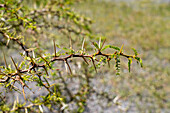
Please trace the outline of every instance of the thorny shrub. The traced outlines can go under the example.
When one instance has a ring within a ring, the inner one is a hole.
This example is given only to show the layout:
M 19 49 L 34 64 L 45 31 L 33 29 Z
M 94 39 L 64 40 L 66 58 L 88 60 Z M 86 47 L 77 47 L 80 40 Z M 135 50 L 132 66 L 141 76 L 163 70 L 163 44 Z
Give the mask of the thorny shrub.
M 21 63 L 16 63 L 16 62 L 11 55 L 11 60 L 15 68 L 13 68 L 7 63 L 6 52 L 3 53 L 4 58 L 4 66 L 0 66 L 0 87 L 5 88 L 5 91 L 0 91 L 0 111 L 5 112 L 20 112 L 25 111 L 36 112 L 38 111 L 43 112 L 43 106 L 49 109 L 49 111 L 53 112 L 57 111 L 58 112 L 83 112 L 87 106 L 86 102 L 89 97 L 93 92 L 105 98 L 112 103 L 113 99 L 106 93 L 102 92 L 102 93 L 97 92 L 90 83 L 95 76 L 90 76 L 86 73 L 84 77 L 78 77 L 79 80 L 85 83 L 80 84 L 78 89 L 75 94 L 68 86 L 68 81 L 65 80 L 67 79 L 73 80 L 71 79 L 77 78 L 72 71 L 72 67 L 71 62 L 73 58 L 78 58 L 82 59 L 82 62 L 87 63 L 83 65 L 85 65 L 93 71 L 97 72 L 101 65 L 106 64 L 110 67 L 110 63 L 113 59 L 117 71 L 116 75 L 120 75 L 120 57 L 124 57 L 128 59 L 128 67 L 130 73 L 130 67 L 133 59 L 140 63 L 142 67 L 142 61 L 138 55 L 137 51 L 134 48 L 134 55 L 128 55 L 123 52 L 123 44 L 121 48 L 111 45 L 104 45 L 105 41 L 106 41 L 104 37 L 99 37 L 99 43 L 91 42 L 93 48 L 87 47 L 87 42 L 98 37 L 91 32 L 90 25 L 92 22 L 92 20 L 86 17 L 80 15 L 73 11 L 69 6 L 75 2 L 77 3 L 81 1 L 75 0 L 42 0 L 44 1 L 37 0 L 35 1 L 31 0 L 27 1 L 21 0 L 0 0 L 0 41 L 1 47 L 4 46 L 11 48 L 15 47 L 16 50 L 21 50 L 21 57 L 24 59 L 19 61 Z M 7 104 L 7 98 L 3 93 L 8 90 L 16 92 L 21 92 L 24 98 L 25 103 L 21 103 L 17 100 L 10 104 Z M 25 94 L 25 89 L 29 89 L 33 93 L 32 87 L 27 84 L 35 82 L 37 87 L 46 89 L 46 95 L 37 96 L 33 99 Z M 53 40 L 53 53 L 48 53 L 42 49 L 44 45 L 49 44 L 49 40 Z M 59 35 L 67 42 L 68 47 L 63 48 L 56 44 L 56 40 L 60 37 L 55 37 Z M 68 73 L 63 74 L 59 66 L 59 61 L 63 62 Z M 104 50 L 109 48 L 113 50 L 110 54 L 105 54 Z M 81 49 L 77 50 L 74 49 L 73 44 L 76 48 L 81 46 Z M 90 53 L 87 52 L 91 49 L 96 52 Z M 75 109 L 71 108 L 70 105 L 71 104 L 75 105 Z M 19 83 L 21 87 L 19 88 L 14 84 Z M 57 78 L 58 82 L 49 83 L 51 81 L 55 81 Z M 65 39 L 62 37 L 68 37 Z M 84 68 L 86 72 L 87 68 Z

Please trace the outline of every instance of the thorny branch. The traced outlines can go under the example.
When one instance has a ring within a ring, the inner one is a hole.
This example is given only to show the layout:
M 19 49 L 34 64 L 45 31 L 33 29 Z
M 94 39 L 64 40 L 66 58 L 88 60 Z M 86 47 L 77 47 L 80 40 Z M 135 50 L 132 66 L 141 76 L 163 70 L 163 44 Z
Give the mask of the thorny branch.
M 20 72 L 21 74 L 24 73 L 30 72 L 31 70 L 35 70 L 35 68 L 44 68 L 44 71 L 45 69 L 47 76 L 48 74 L 48 73 L 46 69 L 47 68 L 45 64 L 43 64 L 41 65 L 34 62 L 32 57 L 29 54 L 30 50 L 29 52 L 27 48 L 19 39 L 10 37 L 5 33 L 1 31 L 0 32 L 1 34 L 8 39 L 12 40 L 18 44 L 25 52 L 27 57 L 30 57 L 31 58 L 31 62 L 32 66 L 28 69 L 24 70 L 18 70 L 18 72 L 17 73 L 13 73 L 6 75 L 8 77 L 4 80 L 2 80 L 1 78 L 0 83 L 4 83 L 10 80 L 9 77 L 10 75 L 10 77 L 14 76 L 19 75 Z M 72 74 L 71 69 L 67 60 L 73 57 L 78 58 L 76 57 L 82 58 L 87 64 L 87 60 L 86 62 L 85 58 L 90 58 L 93 64 L 96 71 L 97 73 L 97 71 L 93 57 L 96 56 L 105 56 L 107 58 L 108 62 L 111 60 L 110 56 L 114 54 L 106 54 L 103 53 L 99 50 L 98 52 L 91 55 L 77 54 L 72 54 L 65 57 L 60 57 L 58 56 L 57 58 L 56 53 L 56 49 L 55 51 L 55 55 L 48 63 L 48 64 L 55 61 L 62 61 L 66 62 L 66 63 L 69 68 L 71 74 Z M 132 55 L 127 55 L 121 52 L 120 55 L 125 57 L 128 58 L 134 58 L 134 56 Z M 117 52 L 117 51 L 114 53 L 116 56 Z M 55 46 L 54 47 L 55 49 Z
M 32 90 L 24 83 L 21 75 L 24 73 L 29 73 L 33 70 L 35 72 L 36 72 L 36 68 L 43 68 L 46 73 L 47 76 L 49 76 L 47 69 L 48 67 L 51 69 L 50 63 L 58 61 L 62 61 L 65 62 L 69 69 L 71 75 L 72 73 L 71 68 L 68 62 L 69 59 L 74 58 L 81 58 L 83 59 L 85 63 L 89 64 L 87 60 L 85 59 L 87 58 L 91 59 L 92 62 L 96 72 L 97 74 L 97 69 L 95 64 L 95 60 L 94 57 L 97 56 L 102 56 L 106 57 L 109 67 L 110 65 L 110 60 L 112 60 L 111 56 L 120 54 L 118 55 L 128 58 L 133 58 L 136 56 L 132 55 L 127 55 L 122 52 L 123 45 L 118 53 L 118 51 L 117 51 L 113 54 L 106 54 L 102 52 L 101 51 L 102 48 L 104 44 L 105 40 L 104 41 L 102 45 L 98 50 L 96 53 L 90 55 L 86 55 L 82 53 L 80 54 L 71 54 L 65 57 L 63 57 L 57 56 L 56 51 L 55 41 L 53 39 L 54 47 L 54 56 L 48 61 L 43 57 L 39 54 L 39 55 L 45 62 L 45 64 L 39 64 L 35 62 L 29 53 L 30 52 L 28 48 L 18 39 L 17 38 L 13 38 L 7 35 L 7 33 L 0 31 L 1 34 L 6 38 L 10 40 L 12 40 L 18 44 L 26 54 L 26 56 L 30 58 L 31 59 L 30 61 L 31 65 L 30 68 L 24 70 L 20 70 L 16 65 L 12 57 L 11 58 L 14 65 L 17 71 L 16 73 L 10 73 L 6 74 L 0 71 L 0 74 L 5 76 L 7 78 L 3 79 L 0 79 L 0 83 L 5 83 L 12 79 L 15 81 L 19 81 L 21 83 L 23 95 L 26 101 L 26 99 L 24 89 L 25 85 L 28 89 Z M 101 93 L 99 93 L 93 89 L 94 88 L 90 86 L 90 79 L 87 74 L 86 77 L 87 86 L 87 90 L 89 93 L 85 96 L 88 96 L 94 93 L 99 96 L 106 98 L 108 101 L 109 102 L 113 102 L 111 101 L 115 98 L 108 97 L 110 96 L 108 94 L 103 92 Z M 65 90 L 70 98 L 69 102 L 74 101 L 78 102 L 78 100 L 74 97 L 77 95 L 73 95 L 67 84 L 64 79 L 61 75 L 60 71 L 59 74 L 59 75 L 65 87 Z M 48 94 L 52 94 L 52 92 L 49 85 L 48 86 L 43 83 L 42 84 L 42 86 L 50 93 Z M 40 81 L 42 81 L 41 76 L 42 75 L 37 74 L 39 78 Z M 26 107 L 18 108 L 16 109 L 23 109 L 28 108 L 27 105 Z M 5 60 L 5 55 L 4 54 L 4 60 L 7 68 L 6 58 Z M 15 77 L 17 78 L 12 78 Z

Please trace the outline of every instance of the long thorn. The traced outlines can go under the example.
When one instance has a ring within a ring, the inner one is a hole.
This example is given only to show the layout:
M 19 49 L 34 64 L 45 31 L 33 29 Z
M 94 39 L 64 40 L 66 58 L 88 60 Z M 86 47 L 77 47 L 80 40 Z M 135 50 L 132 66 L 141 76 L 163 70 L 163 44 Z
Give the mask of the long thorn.
M 99 43 L 99 48 L 100 50 L 101 38 L 100 36 Z
M 32 65 L 35 65 L 35 63 L 32 57 L 30 57 Z
M 121 53 L 124 45 L 124 43 L 121 48 L 119 53 Z
M 14 87 L 15 82 L 14 80 L 13 84 L 11 84 L 10 90 L 12 90 L 13 85 Z
M 84 49 L 85 37 L 83 40 L 82 47 L 82 52 Z
M 89 64 L 85 58 L 84 57 L 83 55 L 82 57 L 87 64 L 89 65 Z
M 29 88 L 29 86 L 23 82 L 24 86 L 23 84 L 24 88 L 26 86 L 31 92 L 35 94 L 35 92 L 30 89 L 32 88 Z
M 109 68 L 110 68 L 110 60 L 107 56 L 107 60 Z
M 68 62 L 67 61 L 66 59 L 65 62 L 67 65 L 72 76 L 72 73 L 71 68 Z
M 48 61 L 43 57 L 41 56 L 43 55 L 39 54 L 41 58 L 45 61 L 49 68 L 51 69 L 51 66 L 50 66 Z
M 8 68 L 8 67 L 7 63 L 6 58 L 3 50 L 4 61 L 5 61 L 6 68 Z
M 35 58 L 35 55 L 34 50 L 32 50 L 33 58 Z
M 100 51 L 102 49 L 104 44 L 106 40 L 105 38 L 104 40 L 101 47 L 100 46 Z
M 95 60 L 91 57 L 92 62 L 96 72 L 97 74 L 97 71 L 94 61 Z
M 55 40 L 53 40 L 54 48 L 55 57 L 57 57 L 56 53 L 56 49 Z
M 24 89 L 24 85 L 22 88 L 23 94 L 25 101 L 26 101 L 25 93 Z
M 43 77 L 46 82 L 48 86 L 49 88 L 50 86 L 50 85 L 47 79 L 43 76 Z
M 47 75 L 48 76 L 49 76 L 48 72 L 45 66 L 43 67 Z
M 14 61 L 14 60 L 11 56 L 11 59 L 17 71 L 18 72 L 19 72 L 18 68 L 15 62 Z
M 7 47 L 10 41 L 10 38 L 8 38 L 6 45 Z

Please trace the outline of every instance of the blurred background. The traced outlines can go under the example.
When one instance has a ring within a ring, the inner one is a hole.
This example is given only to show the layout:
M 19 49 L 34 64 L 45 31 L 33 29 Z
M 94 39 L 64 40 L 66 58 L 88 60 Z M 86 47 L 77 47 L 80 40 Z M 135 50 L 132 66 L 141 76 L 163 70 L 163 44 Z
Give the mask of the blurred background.
M 121 95 L 122 98 L 120 99 L 126 107 L 130 107 L 129 112 L 159 112 L 163 113 L 165 112 L 169 112 L 170 106 L 170 1 L 168 0 L 93 0 L 85 3 L 77 4 L 75 10 L 79 12 L 84 15 L 89 16 L 95 21 L 92 25 L 92 30 L 96 32 L 94 33 L 103 35 L 107 37 L 106 44 L 117 45 L 115 46 L 121 47 L 122 44 L 124 44 L 124 52 L 129 54 L 133 54 L 130 48 L 136 48 L 142 58 L 144 66 L 142 69 L 133 61 L 132 72 L 128 73 L 127 65 L 127 61 L 121 62 L 121 66 L 123 67 L 120 78 L 113 75 L 109 73 L 109 75 L 103 72 L 103 75 L 98 76 L 100 80 L 96 79 L 96 82 L 99 82 L 98 87 L 105 86 L 104 84 L 108 84 L 111 86 L 104 88 L 113 91 L 113 94 Z M 111 112 L 112 110 L 108 108 L 108 112 Z M 111 67 L 109 71 L 113 72 L 112 71 Z

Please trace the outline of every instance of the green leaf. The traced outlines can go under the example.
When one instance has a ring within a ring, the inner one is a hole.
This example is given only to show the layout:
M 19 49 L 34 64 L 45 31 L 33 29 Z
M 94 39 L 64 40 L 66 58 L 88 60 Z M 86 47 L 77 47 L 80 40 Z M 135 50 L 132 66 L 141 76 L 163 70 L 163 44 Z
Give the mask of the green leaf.
M 22 61 L 19 67 L 20 69 L 25 65 L 25 61 Z
M 119 55 L 115 55 L 114 57 L 115 59 L 116 65 L 115 63 L 116 71 L 116 75 L 120 75 L 120 59 Z
M 66 51 L 69 51 L 69 49 L 65 47 L 61 48 Z
M 131 62 L 132 64 L 132 59 L 130 58 L 128 58 L 128 68 L 130 73 Z
M 141 58 L 140 61 L 139 60 L 141 67 L 143 67 L 143 64 Z
M 141 58 L 137 57 L 135 57 L 136 60 L 140 62 L 141 67 L 143 67 L 143 64 Z
M 75 54 L 75 52 L 72 48 L 70 51 L 70 54 Z
M 97 43 L 96 42 L 92 42 L 92 43 L 99 51 L 99 47 Z
M 140 61 L 140 58 L 139 57 L 135 57 L 136 60 L 139 61 Z
M 120 72 L 117 72 L 116 75 L 120 75 Z
M 8 22 L 15 21 L 17 21 L 17 18 L 12 18 L 8 20 Z
M 115 46 L 108 45 L 106 46 L 102 49 L 102 51 L 108 48 L 110 48 L 120 51 L 120 48 Z
M 134 51 L 136 57 L 138 54 L 138 53 L 136 49 L 132 48 L 133 52 Z
M 70 54 L 75 54 L 75 51 L 73 49 L 65 48 L 64 46 L 63 50 L 68 51 L 65 53 Z

